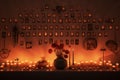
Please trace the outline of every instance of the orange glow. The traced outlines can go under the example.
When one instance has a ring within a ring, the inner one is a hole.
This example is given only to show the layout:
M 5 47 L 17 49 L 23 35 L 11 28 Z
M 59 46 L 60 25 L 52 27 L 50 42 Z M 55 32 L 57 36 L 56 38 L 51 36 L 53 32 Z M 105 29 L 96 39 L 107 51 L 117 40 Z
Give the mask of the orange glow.
M 24 61 L 27 62 L 34 63 L 38 63 L 36 62 L 41 60 L 41 57 L 45 57 L 45 58 L 50 64 L 51 65 L 53 64 L 54 60 L 56 57 L 55 52 L 53 52 L 50 54 L 48 53 L 48 49 L 52 48 L 51 47 L 51 45 L 39 45 L 39 46 L 35 44 L 35 45 L 32 46 L 34 47 L 30 49 L 26 49 L 22 47 L 18 46 L 15 46 L 17 47 L 11 49 L 11 51 L 10 55 L 7 59 L 6 62 L 11 62 L 12 59 L 14 61 L 17 57 L 19 60 L 18 59 L 19 63 L 21 60 L 21 63 L 24 63 Z M 100 50 L 102 46 L 103 45 L 100 45 L 96 48 L 98 49 L 92 50 L 87 50 L 83 48 L 84 47 L 80 45 L 74 46 L 76 45 L 71 46 L 71 49 L 69 46 L 65 45 L 65 49 L 66 49 L 70 50 L 71 58 L 72 58 L 73 48 L 74 50 L 74 60 L 76 63 L 80 63 L 80 61 L 92 61 L 90 62 L 95 61 L 99 61 L 100 59 L 101 57 L 102 59 L 102 51 L 100 51 Z M 105 53 L 105 55 L 108 55 L 108 53 L 111 53 L 107 50 Z M 67 60 L 69 60 L 68 58 Z M 72 59 L 70 60 L 72 61 Z

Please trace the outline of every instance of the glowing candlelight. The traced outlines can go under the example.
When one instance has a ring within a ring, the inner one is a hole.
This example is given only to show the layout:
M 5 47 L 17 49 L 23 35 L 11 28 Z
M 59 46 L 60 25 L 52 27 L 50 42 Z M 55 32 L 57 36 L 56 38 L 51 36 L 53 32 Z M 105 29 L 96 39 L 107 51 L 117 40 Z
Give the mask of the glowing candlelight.
M 46 65 L 47 68 L 49 68 L 49 65 Z
M 9 64 L 12 66 L 13 64 L 14 63 Z
M 111 62 L 109 65 L 112 67 L 112 66 Z
M 38 63 L 36 62 L 38 61 L 34 61 L 34 64 Z
M 105 59 L 104 62 L 105 63 L 106 63 Z
M 119 66 L 119 63 L 116 63 L 116 66 Z
M 116 70 L 119 71 L 119 63 L 114 64 L 116 65 Z
M 99 63 L 99 66 L 102 66 L 102 63 Z
M 75 64 L 78 62 L 74 61 L 74 65 Z
M 108 62 L 109 63 L 111 63 L 110 59 Z
M 34 67 L 35 67 L 35 64 L 31 65 Z
M 93 63 L 93 60 L 90 60 L 91 63 Z
M 115 65 L 111 66 L 114 68 L 115 68 Z
M 50 60 L 46 61 L 48 62 L 48 67 L 50 67 Z
M 88 61 L 85 61 L 85 63 L 88 63 Z
M 110 63 L 106 63 L 107 67 L 109 64 Z
M 77 61 L 77 65 L 80 65 L 79 61 L 78 63 Z
M 85 63 L 83 62 L 85 61 L 81 61 L 81 64 Z
M 22 65 L 24 62 L 25 61 L 21 61 Z
M 16 63 L 15 61 L 14 65 L 18 64 Z
M 5 65 L 5 63 L 2 63 L 2 65 Z
M 94 64 L 97 64 L 96 60 L 95 62 L 94 60 Z
M 10 63 L 7 63 L 7 65 L 10 65 Z
M 0 71 L 4 71 L 2 68 Z
M 10 60 L 10 64 L 11 63 L 14 61 Z
M 28 63 L 28 60 L 25 60 L 25 63 Z
M 5 67 L 3 66 L 2 64 L 0 67 L 3 68 Z
M 30 69 L 32 66 L 33 65 L 29 65 Z
M 32 64 L 34 62 L 31 61 L 28 63 Z
M 21 62 L 19 62 L 18 65 L 21 65 Z
M 102 61 L 98 62 L 101 64 L 102 64 Z
M 52 63 L 51 65 L 50 63 L 50 67 L 53 67 Z
M 5 62 L 8 63 L 10 61 L 8 60 Z

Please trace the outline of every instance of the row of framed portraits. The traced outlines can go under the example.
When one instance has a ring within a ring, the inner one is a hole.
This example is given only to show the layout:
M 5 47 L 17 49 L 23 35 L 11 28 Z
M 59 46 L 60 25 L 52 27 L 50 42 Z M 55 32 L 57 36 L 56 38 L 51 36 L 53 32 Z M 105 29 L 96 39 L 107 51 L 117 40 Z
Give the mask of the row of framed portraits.
M 110 35 L 106 32 L 84 32 L 84 31 L 82 32 L 76 31 L 77 32 L 71 31 L 68 32 L 67 30 L 66 32 L 62 31 L 58 32 L 59 31 L 54 32 L 50 31 L 49 32 L 45 31 L 39 32 L 41 31 L 37 32 L 33 32 L 28 31 L 24 32 L 19 32 L 21 33 L 18 32 L 19 37 L 21 37 L 28 38 L 26 37 L 31 38 L 37 37 L 36 38 L 42 37 L 45 38 L 49 37 L 47 38 L 52 37 L 62 37 L 60 38 L 69 37 L 78 37 L 76 38 L 85 37 L 107 37 Z M 1 32 L 1 35 L 4 36 L 8 37 L 12 37 L 13 33 L 14 32 Z
M 81 44 L 82 44 L 84 49 L 89 50 L 95 50 L 97 48 L 98 44 L 101 44 L 99 43 L 98 42 L 96 38 L 85 38 Z M 113 52 L 118 50 L 118 43 L 116 41 L 112 40 L 107 40 L 105 44 L 108 49 Z M 78 39 L 67 39 L 63 40 L 61 39 L 59 40 L 60 44 L 71 45 L 79 45 L 80 44 L 80 40 Z M 47 39 L 39 39 L 38 41 L 38 45 L 51 44 L 55 42 L 57 40 L 53 41 L 55 40 L 51 38 Z M 31 41 L 20 41 L 20 45 L 21 47 L 24 46 L 27 48 L 25 49 L 31 49 L 34 43 Z

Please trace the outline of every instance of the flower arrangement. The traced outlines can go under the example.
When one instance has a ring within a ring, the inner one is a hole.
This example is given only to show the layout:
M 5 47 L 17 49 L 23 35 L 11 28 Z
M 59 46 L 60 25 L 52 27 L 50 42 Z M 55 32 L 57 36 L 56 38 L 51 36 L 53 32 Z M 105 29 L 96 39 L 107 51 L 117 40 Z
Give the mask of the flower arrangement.
M 50 54 L 54 51 L 57 57 L 68 58 L 68 54 L 70 53 L 69 50 L 65 49 L 64 48 L 64 44 L 53 43 L 52 45 L 51 43 L 51 46 L 53 49 L 50 48 L 48 51 Z

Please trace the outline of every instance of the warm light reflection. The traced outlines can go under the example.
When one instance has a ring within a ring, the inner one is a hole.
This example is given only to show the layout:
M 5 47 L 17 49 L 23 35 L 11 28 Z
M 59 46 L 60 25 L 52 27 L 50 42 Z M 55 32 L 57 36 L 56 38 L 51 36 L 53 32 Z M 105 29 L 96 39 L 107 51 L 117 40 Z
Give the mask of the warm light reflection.
M 55 69 L 54 65 L 49 63 L 51 61 L 49 60 L 48 60 L 46 65 L 44 66 L 41 65 L 41 69 L 39 64 L 39 67 L 37 66 L 38 62 L 34 61 L 30 61 L 26 60 L 22 61 L 17 61 L 17 62 L 14 60 L 7 60 L 5 63 L 4 61 L 0 67 L 0 71 L 37 71 L 42 70 L 51 71 L 55 70 Z M 70 69 L 68 68 L 71 67 L 71 70 L 84 71 L 118 71 L 120 70 L 119 65 L 119 63 L 116 63 L 115 65 L 110 62 L 112 61 L 104 61 L 104 66 L 102 61 L 97 61 L 91 60 L 89 61 L 83 61 L 77 62 L 75 61 L 73 65 L 72 63 L 69 67 L 68 65 L 66 69 Z
M 36 44 L 32 46 L 35 46 L 31 49 L 26 49 L 19 46 L 16 47 L 12 49 L 10 54 L 6 61 L 7 62 L 11 62 L 11 60 L 13 60 L 17 58 L 20 59 L 17 61 L 21 61 L 21 63 L 29 61 L 31 61 L 32 64 L 32 60 L 34 62 L 40 61 L 41 59 L 41 57 L 45 57 L 46 60 L 49 60 L 49 63 L 52 64 L 53 64 L 53 62 L 56 57 L 55 53 L 54 52 L 51 54 L 48 53 L 48 49 L 51 48 L 51 45 L 46 45 L 48 46 L 44 45 L 36 46 Z M 99 61 L 100 59 L 101 57 L 102 59 L 102 51 L 101 53 L 100 49 L 102 45 L 100 45 L 96 48 L 98 49 L 92 50 L 86 50 L 82 47 L 84 46 L 77 45 L 79 46 L 71 46 L 71 49 L 69 46 L 65 45 L 65 49 L 69 49 L 70 50 L 70 54 L 72 54 L 72 50 L 74 49 L 74 62 L 75 60 L 77 64 L 78 63 L 81 61 L 89 61 L 93 62 L 91 60 L 95 61 Z M 111 52 L 107 51 L 106 50 L 105 55 L 107 55 Z M 34 42 L 36 42 L 35 40 Z M 69 60 L 68 58 L 67 60 Z M 71 57 L 72 59 L 72 56 Z

